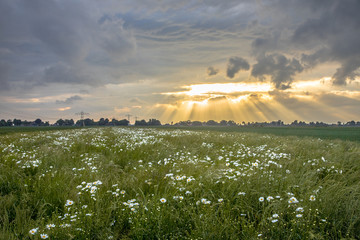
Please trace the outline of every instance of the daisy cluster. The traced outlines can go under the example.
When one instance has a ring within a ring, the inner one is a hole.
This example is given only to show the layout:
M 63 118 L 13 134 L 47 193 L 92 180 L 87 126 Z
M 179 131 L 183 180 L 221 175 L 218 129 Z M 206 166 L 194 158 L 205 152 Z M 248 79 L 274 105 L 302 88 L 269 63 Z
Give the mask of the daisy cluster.
M 126 216 L 127 224 L 133 227 L 145 212 L 162 212 L 191 206 L 197 214 L 206 214 L 206 211 L 218 211 L 230 205 L 242 220 L 249 222 L 263 214 L 265 221 L 258 223 L 275 225 L 291 221 L 296 222 L 307 221 L 315 210 L 322 222 L 327 221 L 317 206 L 321 199 L 322 187 L 318 186 L 306 189 L 298 186 L 297 180 L 284 184 L 287 179 L 297 176 L 297 169 L 292 166 L 296 160 L 281 147 L 268 142 L 268 136 L 262 137 L 261 144 L 250 144 L 246 141 L 247 135 L 239 134 L 235 137 L 231 134 L 225 133 L 216 135 L 216 139 L 211 138 L 212 133 L 180 130 L 166 130 L 139 128 L 91 128 L 67 131 L 55 131 L 30 135 L 21 135 L 21 138 L 13 142 L 0 143 L 4 161 L 14 162 L 16 168 L 28 170 L 35 169 L 39 171 L 37 180 L 48 174 L 52 176 L 57 172 L 56 165 L 47 164 L 44 159 L 52 159 L 51 152 L 56 151 L 70 157 L 68 164 L 64 168 L 71 172 L 70 185 L 74 192 L 66 193 L 69 198 L 64 203 L 57 216 L 57 221 L 51 219 L 46 226 L 35 227 L 29 230 L 29 234 L 45 239 L 50 237 L 55 229 L 72 229 L 80 232 L 84 231 L 87 219 L 96 219 L 101 212 L 97 210 L 99 199 L 108 201 L 100 203 L 113 211 L 110 215 L 114 225 L 119 221 L 120 216 Z M 303 167 L 312 171 L 322 177 L 332 174 L 337 176 L 343 172 L 336 164 L 321 157 L 303 161 Z M 199 145 L 191 146 L 174 140 L 189 137 L 201 139 Z M 119 174 L 116 178 L 105 172 L 112 168 L 106 166 L 112 166 Z M 143 149 L 150 149 L 155 152 L 149 157 L 142 153 Z M 46 144 L 40 147 L 34 143 L 41 139 L 46 139 Z M 157 145 L 165 148 L 164 152 L 156 152 Z M 123 165 L 117 164 L 120 159 L 127 159 Z M 228 137 L 235 140 L 223 143 Z

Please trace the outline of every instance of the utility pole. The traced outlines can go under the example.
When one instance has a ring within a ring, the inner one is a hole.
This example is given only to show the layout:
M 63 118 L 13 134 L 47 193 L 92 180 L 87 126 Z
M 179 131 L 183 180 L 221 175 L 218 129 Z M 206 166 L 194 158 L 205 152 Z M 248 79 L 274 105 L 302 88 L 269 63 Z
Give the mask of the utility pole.
M 138 117 L 136 115 L 135 118 L 135 123 L 137 121 Z
M 130 124 L 130 117 L 133 115 L 128 114 L 124 116 L 128 116 L 127 117 Z
M 90 114 L 83 111 L 82 111 L 78 113 L 76 113 L 76 115 L 80 115 L 80 117 L 82 121 L 83 126 L 85 126 L 84 117 L 85 115 L 89 115 Z

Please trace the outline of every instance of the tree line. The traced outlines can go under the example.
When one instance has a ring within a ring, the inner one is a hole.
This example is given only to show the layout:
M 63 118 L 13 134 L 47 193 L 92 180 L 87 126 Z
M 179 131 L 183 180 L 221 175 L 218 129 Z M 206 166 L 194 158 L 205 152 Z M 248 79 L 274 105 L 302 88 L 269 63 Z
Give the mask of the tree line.
M 286 124 L 281 120 L 268 122 L 245 122 L 237 123 L 232 120 L 222 120 L 218 122 L 214 120 L 203 121 L 193 121 L 189 120 L 187 121 L 180 121 L 176 123 L 164 124 L 163 126 L 230 126 L 237 126 L 260 127 L 270 127 L 293 126 L 312 126 L 316 127 L 337 126 L 360 126 L 360 121 L 355 122 L 354 120 L 346 122 L 339 122 L 331 124 L 316 121 L 307 123 L 303 121 L 294 120 L 292 123 Z M 98 121 L 88 118 L 84 119 L 78 120 L 76 122 L 72 119 L 59 119 L 53 124 L 51 126 L 127 126 L 131 123 L 126 119 L 118 120 L 114 118 L 110 120 L 107 118 L 100 118 Z M 6 120 L 4 119 L 0 120 L 0 127 L 13 126 L 50 126 L 49 122 L 48 121 L 44 122 L 39 118 L 33 121 L 22 120 L 20 119 Z M 160 126 L 162 125 L 160 121 L 156 119 L 149 119 L 148 121 L 144 120 L 136 120 L 134 124 L 136 126 Z
M 181 121 L 171 125 L 178 126 L 235 126 L 262 127 L 271 127 L 294 126 L 312 126 L 316 127 L 337 126 L 360 126 L 360 121 L 355 122 L 354 120 L 344 123 L 339 121 L 335 124 L 336 123 L 330 124 L 318 121 L 306 123 L 305 121 L 300 121 L 296 120 L 288 124 L 285 124 L 282 120 L 267 122 L 245 122 L 237 123 L 232 120 L 226 121 L 227 120 L 222 120 L 219 122 L 213 120 L 203 121 L 204 122 L 198 121 L 193 121 L 187 120 L 189 121 Z
M 88 118 L 82 119 L 75 122 L 73 119 L 61 119 L 57 120 L 54 124 L 51 124 L 51 126 L 128 126 L 130 122 L 126 119 L 118 120 L 114 118 L 110 120 L 107 118 L 100 118 L 98 121 Z M 8 120 L 2 119 L 0 122 L 0 127 L 13 126 L 50 126 L 49 122 L 44 122 L 40 119 L 36 119 L 35 121 L 30 121 L 18 119 Z M 148 121 L 142 120 L 135 122 L 135 126 L 157 126 L 162 125 L 160 121 L 156 119 L 149 119 Z

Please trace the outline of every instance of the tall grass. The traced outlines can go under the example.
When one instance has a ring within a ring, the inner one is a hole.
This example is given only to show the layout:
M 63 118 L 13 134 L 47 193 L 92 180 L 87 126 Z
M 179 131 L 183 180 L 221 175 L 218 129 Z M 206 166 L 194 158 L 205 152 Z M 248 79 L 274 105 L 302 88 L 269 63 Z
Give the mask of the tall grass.
M 360 233 L 360 157 L 359 143 L 336 140 L 323 140 L 312 138 L 287 137 L 249 133 L 233 133 L 175 130 L 117 128 L 98 128 L 40 132 L 3 134 L 0 139 L 0 239 L 138 239 L 352 239 L 359 239 Z

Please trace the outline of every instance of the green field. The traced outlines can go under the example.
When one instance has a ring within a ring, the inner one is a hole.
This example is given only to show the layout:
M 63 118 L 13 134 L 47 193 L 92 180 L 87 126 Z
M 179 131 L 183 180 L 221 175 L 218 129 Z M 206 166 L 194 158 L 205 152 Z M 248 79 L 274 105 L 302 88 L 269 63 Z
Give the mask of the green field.
M 191 130 L 219 131 L 222 132 L 238 132 L 247 133 L 245 132 L 264 134 L 270 134 L 280 136 L 288 136 L 307 137 L 311 137 L 325 139 L 339 139 L 343 140 L 356 141 L 360 142 L 360 127 L 335 127 L 331 126 L 327 127 L 293 127 L 289 126 L 283 127 L 247 127 L 229 126 L 225 127 L 219 126 L 215 126 L 213 127 L 169 127 L 172 128 Z
M 42 131 L 9 131 L 0 135 L 0 239 L 245 239 L 360 239 L 360 147 L 357 136 L 351 137 L 351 132 L 358 133 L 358 129 L 336 128 L 336 134 L 326 129 L 297 129 L 263 129 L 244 130 L 228 128 L 195 129 L 109 127 Z M 345 141 L 333 138 L 352 140 Z

